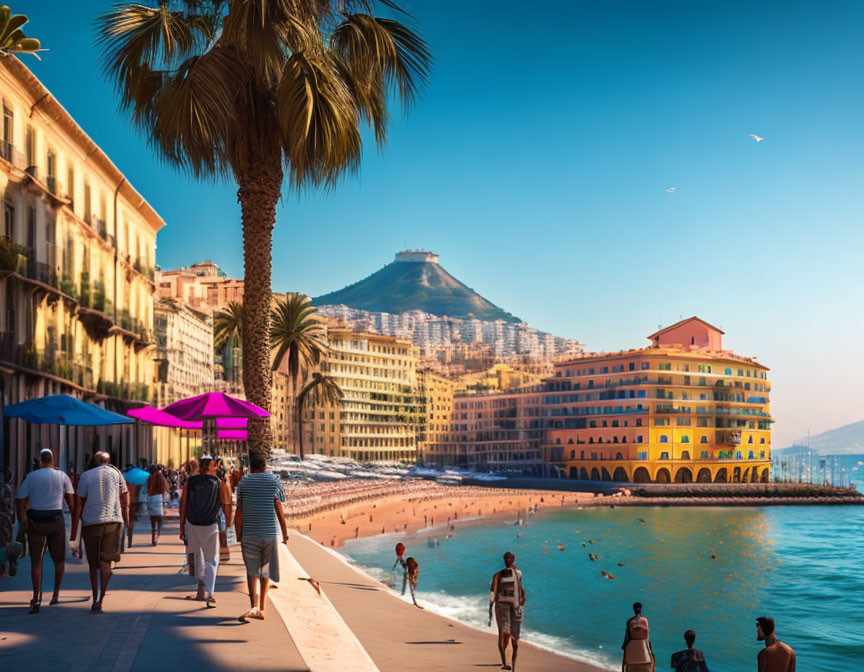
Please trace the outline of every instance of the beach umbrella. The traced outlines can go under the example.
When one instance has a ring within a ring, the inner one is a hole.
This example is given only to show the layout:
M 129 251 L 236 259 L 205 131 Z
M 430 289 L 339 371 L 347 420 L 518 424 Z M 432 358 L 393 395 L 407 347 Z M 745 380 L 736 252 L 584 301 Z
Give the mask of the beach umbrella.
M 160 426 L 170 427 L 184 429 L 202 429 L 202 422 L 197 422 L 184 420 L 151 406 L 145 406 L 140 408 L 129 410 L 127 415 L 141 421 Z
M 192 421 L 198 421 L 215 420 L 219 418 L 262 418 L 269 417 L 269 412 L 250 402 L 235 398 L 220 392 L 211 392 L 203 395 L 185 399 L 165 407 L 162 411 L 183 420 Z
M 66 394 L 55 394 L 7 406 L 3 410 L 4 416 L 17 418 L 36 424 L 52 424 L 70 426 L 101 426 L 134 423 L 132 419 L 87 403 Z
M 125 472 L 124 477 L 127 482 L 134 485 L 144 485 L 147 481 L 150 474 L 141 468 L 135 467 Z

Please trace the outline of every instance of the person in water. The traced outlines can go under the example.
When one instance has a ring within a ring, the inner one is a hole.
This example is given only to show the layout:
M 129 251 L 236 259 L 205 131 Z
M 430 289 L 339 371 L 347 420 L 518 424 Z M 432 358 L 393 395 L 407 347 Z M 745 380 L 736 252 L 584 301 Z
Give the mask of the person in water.
M 694 648 L 696 634 L 693 630 L 688 630 L 684 633 L 684 637 L 687 648 L 672 655 L 671 662 L 671 667 L 677 672 L 709 672 L 703 653 L 699 650 Z
M 491 626 L 493 609 L 499 634 L 498 645 L 503 670 L 515 670 L 518 651 L 518 642 L 520 635 L 526 597 L 522 582 L 522 574 L 515 566 L 515 556 L 510 551 L 503 555 L 505 567 L 493 576 L 490 588 L 489 625 Z M 507 645 L 512 641 L 512 654 L 511 665 L 507 665 L 506 656 Z
M 624 642 L 622 646 L 623 652 L 622 672 L 655 672 L 655 661 L 649 638 L 649 627 L 647 619 L 641 615 L 642 609 L 642 603 L 633 603 L 634 616 L 627 621 L 626 625 Z
M 763 616 L 756 619 L 757 641 L 765 641 L 765 648 L 758 653 L 758 672 L 796 672 L 796 654 L 792 648 L 778 640 L 775 633 L 775 624 L 773 618 Z

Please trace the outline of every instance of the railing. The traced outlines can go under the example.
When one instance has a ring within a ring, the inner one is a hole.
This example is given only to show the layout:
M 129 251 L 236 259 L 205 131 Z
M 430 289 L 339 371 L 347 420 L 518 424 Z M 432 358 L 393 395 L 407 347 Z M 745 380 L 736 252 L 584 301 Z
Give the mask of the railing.
M 134 383 L 103 381 L 99 381 L 97 388 L 97 392 L 104 395 L 119 399 L 142 401 L 150 401 L 149 386 L 143 383 Z

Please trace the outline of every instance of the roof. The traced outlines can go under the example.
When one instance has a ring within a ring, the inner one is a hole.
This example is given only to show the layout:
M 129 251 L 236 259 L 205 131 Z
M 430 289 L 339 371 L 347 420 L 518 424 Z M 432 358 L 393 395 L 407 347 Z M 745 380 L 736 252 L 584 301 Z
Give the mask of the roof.
M 769 367 L 756 361 L 755 357 L 742 356 L 728 350 L 712 351 L 691 346 L 671 345 L 665 345 L 658 347 L 649 346 L 642 348 L 636 348 L 611 352 L 598 352 L 577 354 L 554 364 L 556 370 L 573 364 L 613 359 L 623 359 L 635 357 L 668 357 L 698 359 L 702 359 L 709 363 L 713 361 L 732 361 L 745 364 L 768 371 Z
M 154 231 L 158 232 L 165 225 L 164 221 L 144 198 L 129 182 L 123 174 L 98 145 L 94 142 L 43 84 L 17 57 L 7 56 L 0 61 L 36 102 L 33 108 L 50 117 L 76 142 L 87 152 L 87 159 L 95 164 L 120 186 L 120 192 L 130 205 L 141 213 Z
M 716 327 L 696 316 L 692 316 L 692 317 L 684 319 L 670 326 L 664 328 L 646 337 L 649 339 L 653 339 L 665 333 L 675 329 L 687 323 L 696 320 L 707 327 L 720 333 L 721 334 L 725 334 L 722 330 Z

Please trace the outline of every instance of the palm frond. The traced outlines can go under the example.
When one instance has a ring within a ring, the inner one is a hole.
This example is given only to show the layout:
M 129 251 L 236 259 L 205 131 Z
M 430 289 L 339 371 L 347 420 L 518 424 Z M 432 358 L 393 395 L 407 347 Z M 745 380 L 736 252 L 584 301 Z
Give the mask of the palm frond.
M 387 96 L 393 93 L 397 95 L 406 109 L 414 102 L 419 88 L 427 83 L 429 70 L 431 66 L 431 55 L 425 42 L 413 30 L 394 20 L 377 18 L 367 14 L 351 14 L 345 16 L 342 24 L 335 29 L 330 37 L 329 46 L 342 62 L 344 75 L 349 83 L 359 114 L 374 128 L 377 142 L 382 143 L 386 140 L 386 130 L 390 120 L 387 110 Z
M 243 64 L 229 48 L 218 45 L 201 56 L 192 57 L 181 65 L 176 73 L 167 78 L 153 101 L 150 138 L 168 162 L 188 170 L 196 176 L 214 176 L 227 173 L 226 148 L 236 133 L 234 105 L 238 92 L 243 90 L 246 78 Z
M 305 183 L 332 185 L 341 175 L 359 168 L 362 144 L 358 126 L 358 119 L 351 93 L 332 57 L 321 49 L 317 52 L 301 52 L 293 54 L 286 62 L 276 96 L 278 116 L 293 184 L 297 187 Z

